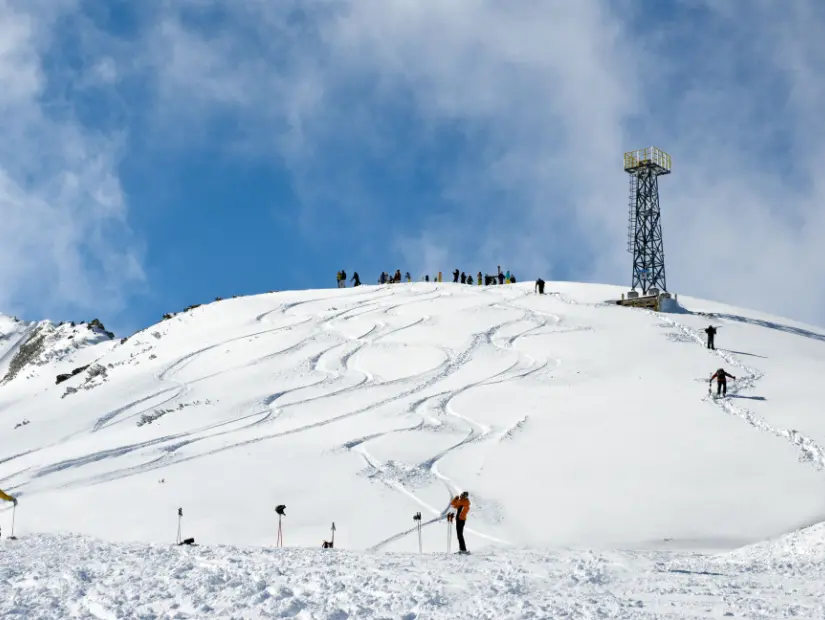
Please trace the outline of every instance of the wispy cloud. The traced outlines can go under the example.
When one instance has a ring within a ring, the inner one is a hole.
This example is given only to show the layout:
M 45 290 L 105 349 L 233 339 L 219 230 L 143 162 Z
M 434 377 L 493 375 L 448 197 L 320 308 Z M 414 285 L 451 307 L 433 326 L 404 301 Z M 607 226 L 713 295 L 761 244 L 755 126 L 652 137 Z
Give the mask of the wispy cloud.
M 223 27 L 205 34 L 183 10 L 168 13 L 158 26 L 151 46 L 157 58 L 161 92 L 166 99 L 187 98 L 189 105 L 162 105 L 163 110 L 199 110 L 207 114 L 240 114 L 290 165 L 308 208 L 334 200 L 338 210 L 349 214 L 349 226 L 370 218 L 393 222 L 397 216 L 386 211 L 385 197 L 371 195 L 371 170 L 356 163 L 372 161 L 380 168 L 413 175 L 429 152 L 443 158 L 428 182 L 435 184 L 436 207 L 425 203 L 404 232 L 391 228 L 397 249 L 409 265 L 423 269 L 417 238 L 427 247 L 438 245 L 455 261 L 467 261 L 479 266 L 501 260 L 531 271 L 556 265 L 587 264 L 594 258 L 578 250 L 606 242 L 625 215 L 609 202 L 624 203 L 621 173 L 602 175 L 598 171 L 615 167 L 624 146 L 622 118 L 636 109 L 635 74 L 629 69 L 631 48 L 620 20 L 602 2 L 554 3 L 519 3 L 505 6 L 491 2 L 364 2 L 323 3 L 310 10 L 259 5 L 199 4 L 200 12 L 221 11 Z M 454 150 L 453 157 L 444 159 L 441 149 Z M 454 137 L 461 147 L 446 143 L 445 136 Z
M 819 2 L 797 2 L 787 6 L 768 2 L 721 4 L 690 3 L 702 20 L 702 28 L 689 37 L 682 30 L 676 47 L 666 42 L 649 50 L 665 61 L 671 73 L 661 81 L 668 86 L 660 100 L 664 112 L 648 123 L 674 155 L 674 173 L 661 184 L 670 283 L 683 291 L 788 315 L 821 324 L 825 322 L 825 265 L 821 259 L 821 240 L 825 234 L 824 195 L 818 167 L 825 132 L 820 107 L 825 80 L 820 68 L 825 60 L 825 47 L 819 34 L 825 25 L 825 12 Z
M 3 138 L 0 142 L 0 308 L 39 316 L 55 313 L 74 317 L 75 313 L 119 309 L 123 302 L 124 287 L 142 279 L 140 263 L 126 223 L 126 204 L 117 173 L 122 144 L 122 134 L 106 134 L 86 127 L 76 119 L 71 101 L 51 88 L 51 77 L 59 78 L 59 68 L 43 66 L 51 47 L 58 13 L 74 8 L 71 3 L 58 2 L 48 5 L 4 2 L 0 4 L 0 128 Z

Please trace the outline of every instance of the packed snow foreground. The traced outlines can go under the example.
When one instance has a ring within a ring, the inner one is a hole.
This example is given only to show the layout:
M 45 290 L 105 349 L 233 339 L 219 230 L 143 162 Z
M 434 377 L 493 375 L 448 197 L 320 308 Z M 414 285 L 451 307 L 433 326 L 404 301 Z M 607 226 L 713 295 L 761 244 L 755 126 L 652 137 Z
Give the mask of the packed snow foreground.
M 0 618 L 574 618 L 825 617 L 825 491 L 825 417 L 821 413 L 821 378 L 825 373 L 825 331 L 781 319 L 683 296 L 673 313 L 660 313 L 611 305 L 623 288 L 548 282 L 549 295 L 534 295 L 531 284 L 492 287 L 421 283 L 273 294 L 219 301 L 177 315 L 120 342 L 86 326 L 27 324 L 0 316 L 0 488 L 18 499 L 13 530 L 10 502 L 0 515 Z M 472 556 L 459 556 L 445 516 L 451 498 L 466 490 L 472 503 L 465 533 Z M 720 366 L 735 376 L 725 400 L 710 397 L 707 380 Z M 715 351 L 705 349 L 703 328 L 718 325 Z M 276 548 L 279 503 L 287 506 L 282 520 L 283 548 Z M 335 522 L 334 549 L 320 549 Z M 198 546 L 177 546 L 178 528 Z M 421 512 L 421 552 L 413 515 Z

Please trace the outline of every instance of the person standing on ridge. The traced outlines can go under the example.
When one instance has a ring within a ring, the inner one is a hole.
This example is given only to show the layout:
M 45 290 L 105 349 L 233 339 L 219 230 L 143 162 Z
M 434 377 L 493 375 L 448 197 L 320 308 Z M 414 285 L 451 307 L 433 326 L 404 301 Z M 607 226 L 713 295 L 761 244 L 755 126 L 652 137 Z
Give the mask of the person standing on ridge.
M 460 281 L 462 284 L 466 284 L 466 274 L 463 272 L 462 272 L 460 277 Z
M 707 335 L 707 348 L 710 349 L 715 350 L 715 345 L 714 340 L 717 330 L 714 326 L 710 325 L 704 330 Z
M 359 275 L 357 272 L 354 272 L 352 277 L 351 280 L 354 284 L 352 286 L 357 287 L 361 285 L 361 283 Z
M 736 380 L 736 377 L 728 373 L 724 369 L 720 368 L 711 376 L 709 383 L 709 390 L 715 377 L 717 381 L 717 397 L 721 395 L 726 397 L 726 380 L 728 377 L 732 379 Z
M 463 491 L 460 496 L 455 496 L 451 502 L 451 507 L 457 509 L 456 522 L 456 533 L 459 544 L 459 553 L 465 554 L 469 553 L 467 550 L 463 534 L 467 516 L 470 509 L 470 502 L 467 491 Z
M 540 294 L 544 294 L 545 281 L 539 277 L 536 281 L 534 290 Z
M 459 275 L 460 273 L 458 269 L 455 269 L 453 273 L 454 283 L 458 283 L 459 279 Z
M 481 286 L 482 282 L 482 273 L 480 270 L 477 275 L 477 285 L 480 286 Z

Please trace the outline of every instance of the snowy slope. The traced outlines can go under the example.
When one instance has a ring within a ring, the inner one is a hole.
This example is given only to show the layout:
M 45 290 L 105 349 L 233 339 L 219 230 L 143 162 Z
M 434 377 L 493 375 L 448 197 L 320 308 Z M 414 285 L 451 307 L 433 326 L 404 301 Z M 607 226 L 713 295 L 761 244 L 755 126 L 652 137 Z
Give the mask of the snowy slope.
M 819 330 L 777 318 L 679 296 L 686 313 L 658 314 L 601 303 L 622 293 L 623 288 L 549 282 L 550 295 L 534 296 L 530 285 L 488 287 L 420 283 L 355 289 L 280 293 L 220 301 L 177 315 L 126 340 L 96 341 L 29 366 L 0 388 L 0 487 L 20 497 L 15 533 L 73 532 L 112 541 L 173 542 L 179 506 L 184 508 L 184 534 L 203 544 L 274 545 L 277 526 L 274 505 L 286 503 L 285 545 L 318 547 L 335 520 L 337 549 L 417 552 L 412 515 L 421 510 L 425 522 L 439 518 L 453 493 L 467 489 L 473 502 L 467 533 L 469 548 L 555 547 L 724 550 L 776 536 L 825 520 L 825 496 L 822 492 L 825 419 L 819 411 L 818 381 L 825 369 L 825 338 Z M 707 378 L 720 364 L 738 377 L 726 402 L 707 399 Z M 423 528 L 424 551 L 447 550 L 444 522 Z M 706 351 L 699 337 L 709 321 L 720 326 L 717 352 Z M 90 362 L 95 367 L 55 386 L 55 376 Z M 4 506 L 0 521 L 7 533 L 12 512 Z

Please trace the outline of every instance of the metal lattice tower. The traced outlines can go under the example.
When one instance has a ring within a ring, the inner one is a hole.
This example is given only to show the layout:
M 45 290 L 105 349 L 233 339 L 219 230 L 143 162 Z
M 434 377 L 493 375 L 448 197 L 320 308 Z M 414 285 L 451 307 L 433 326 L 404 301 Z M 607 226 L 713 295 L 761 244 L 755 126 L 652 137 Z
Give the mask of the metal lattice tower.
M 654 288 L 660 291 L 667 291 L 666 283 L 658 188 L 658 177 L 671 172 L 671 156 L 655 147 L 651 147 L 624 153 L 624 169 L 630 176 L 629 228 L 628 233 L 628 251 L 633 254 L 633 270 L 632 289 L 641 288 L 643 294 Z

